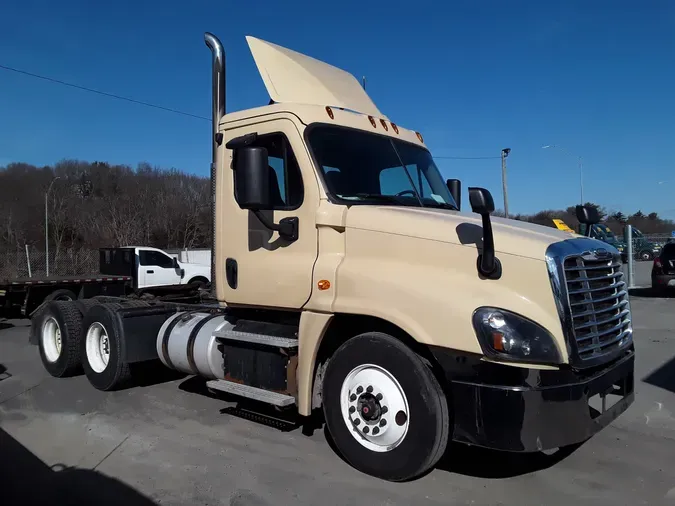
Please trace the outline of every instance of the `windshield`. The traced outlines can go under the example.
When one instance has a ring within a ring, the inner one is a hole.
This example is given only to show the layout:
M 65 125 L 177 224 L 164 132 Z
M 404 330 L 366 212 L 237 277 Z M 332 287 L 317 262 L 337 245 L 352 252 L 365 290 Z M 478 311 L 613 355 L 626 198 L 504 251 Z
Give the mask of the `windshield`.
M 429 152 L 422 147 L 385 136 L 353 129 L 323 125 L 311 127 L 307 137 L 316 160 L 321 170 L 329 192 L 340 200 L 356 202 L 402 205 L 458 208 Z

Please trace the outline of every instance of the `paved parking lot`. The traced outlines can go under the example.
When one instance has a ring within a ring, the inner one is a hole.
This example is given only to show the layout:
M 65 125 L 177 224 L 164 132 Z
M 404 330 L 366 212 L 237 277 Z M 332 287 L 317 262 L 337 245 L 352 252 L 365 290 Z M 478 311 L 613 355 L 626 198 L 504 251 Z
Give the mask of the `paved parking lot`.
M 334 453 L 322 430 L 304 434 L 302 429 L 272 427 L 231 414 L 233 405 L 206 395 L 201 381 L 193 378 L 179 378 L 113 393 L 96 392 L 83 377 L 58 380 L 47 375 L 41 365 L 36 348 L 27 344 L 27 320 L 0 321 L 0 504 L 66 504 L 103 504 L 150 505 L 154 504 L 267 505 L 406 505 L 417 504 L 518 505 L 604 505 L 675 504 L 675 299 L 651 298 L 647 290 L 632 298 L 637 356 L 636 401 L 626 413 L 607 428 L 567 457 L 539 455 L 520 456 L 452 445 L 438 469 L 418 481 L 401 484 L 383 482 L 355 472 Z M 635 284 L 649 284 L 639 278 Z

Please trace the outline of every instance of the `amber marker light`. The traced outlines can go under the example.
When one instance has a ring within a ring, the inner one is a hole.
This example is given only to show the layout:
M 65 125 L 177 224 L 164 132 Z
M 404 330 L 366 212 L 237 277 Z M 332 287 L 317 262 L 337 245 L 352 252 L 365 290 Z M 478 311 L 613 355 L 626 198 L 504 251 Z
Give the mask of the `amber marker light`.
M 388 127 L 385 121 L 383 120 L 385 119 L 380 119 L 381 124 L 386 132 L 387 130 L 388 132 Z
M 392 122 L 392 124 L 391 122 L 392 128 L 396 134 L 399 134 L 399 130 L 396 124 Z
M 325 108 L 327 113 L 330 118 L 330 119 L 334 119 L 334 114 L 330 106 L 326 106 Z
M 377 125 L 375 120 L 372 116 L 368 116 L 369 119 L 371 124 L 375 129 Z
M 319 290 L 326 290 L 330 288 L 330 281 L 328 280 L 323 279 L 323 280 L 318 281 L 318 286 Z
M 419 132 L 415 132 L 417 136 L 420 141 L 420 142 L 424 143 L 423 137 L 422 136 Z

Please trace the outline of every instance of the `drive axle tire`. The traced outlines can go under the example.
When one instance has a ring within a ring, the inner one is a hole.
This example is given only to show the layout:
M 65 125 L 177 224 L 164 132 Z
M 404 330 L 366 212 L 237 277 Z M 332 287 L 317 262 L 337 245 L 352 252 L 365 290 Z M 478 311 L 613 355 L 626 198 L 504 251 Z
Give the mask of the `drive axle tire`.
M 421 358 L 402 342 L 386 334 L 373 332 L 360 335 L 349 340 L 338 349 L 328 363 L 323 385 L 323 408 L 328 429 L 339 452 L 353 467 L 367 474 L 391 481 L 405 481 L 422 475 L 436 464 L 445 451 L 449 436 L 450 419 L 447 402 L 443 390 L 430 369 Z
M 83 320 L 81 342 L 80 346 L 82 358 L 82 365 L 88 380 L 96 389 L 105 391 L 116 390 L 127 386 L 131 380 L 131 375 L 129 365 L 123 361 L 121 340 L 123 335 L 123 330 L 115 312 L 122 304 L 110 303 L 106 304 L 95 305 L 88 310 Z
M 59 289 L 52 292 L 44 298 L 44 302 L 51 301 L 73 301 L 77 299 L 77 296 L 71 290 L 65 289 Z
M 82 324 L 82 316 L 78 309 L 73 302 L 55 301 L 46 306 L 37 319 L 38 343 L 41 360 L 46 370 L 54 377 L 66 377 L 81 373 L 80 345 Z

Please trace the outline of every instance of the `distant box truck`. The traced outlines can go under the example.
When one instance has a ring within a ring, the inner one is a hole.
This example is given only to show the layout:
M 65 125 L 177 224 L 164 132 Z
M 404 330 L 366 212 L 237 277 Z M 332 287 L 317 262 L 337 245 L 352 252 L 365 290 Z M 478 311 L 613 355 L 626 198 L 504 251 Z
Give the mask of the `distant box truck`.
M 468 188 L 471 212 L 461 212 L 461 183 L 455 179 L 444 181 L 421 134 L 398 125 L 382 113 L 351 74 L 310 57 L 250 36 L 247 41 L 272 101 L 266 106 L 225 114 L 225 51 L 215 35 L 205 34 L 213 55 L 212 208 L 214 218 L 211 299 L 192 304 L 148 301 L 103 301 L 84 307 L 73 302 L 50 302 L 32 320 L 32 335 L 47 370 L 57 378 L 82 370 L 95 389 L 112 390 L 133 384 L 129 364 L 159 359 L 166 367 L 205 378 L 207 388 L 296 412 L 301 417 L 319 414 L 341 455 L 358 470 L 395 482 L 419 477 L 438 462 L 450 440 L 512 452 L 531 452 L 571 446 L 587 440 L 623 413 L 634 400 L 634 350 L 630 309 L 618 251 L 607 243 L 538 225 L 491 217 L 495 202 L 484 188 Z M 582 223 L 598 222 L 592 209 L 582 208 Z

